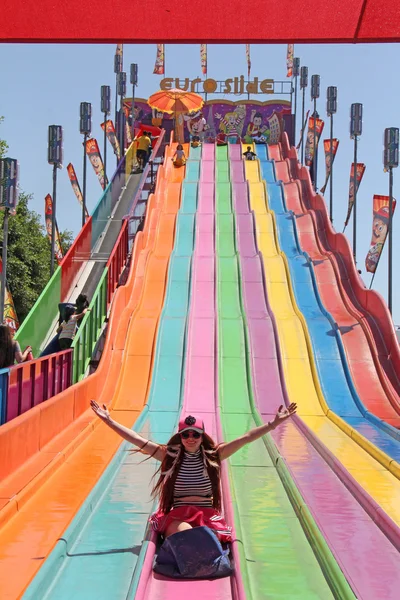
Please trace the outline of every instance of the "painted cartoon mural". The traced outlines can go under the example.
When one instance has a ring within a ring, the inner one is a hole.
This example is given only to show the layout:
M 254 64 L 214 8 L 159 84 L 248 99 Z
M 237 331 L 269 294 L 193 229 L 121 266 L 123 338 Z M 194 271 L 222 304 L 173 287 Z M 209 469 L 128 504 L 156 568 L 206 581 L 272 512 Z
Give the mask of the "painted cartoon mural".
M 265 143 L 276 144 L 281 138 L 282 132 L 286 131 L 290 136 L 291 130 L 291 117 L 290 102 L 283 100 L 277 100 L 262 102 L 254 100 L 242 100 L 235 102 L 223 99 L 206 101 L 201 110 L 190 114 L 176 114 L 176 126 L 179 130 L 180 138 L 187 142 L 194 136 L 198 136 L 202 142 L 213 142 L 218 138 L 230 143 Z M 167 114 L 153 110 L 148 105 L 146 100 L 137 97 L 135 101 L 135 126 L 144 125 L 154 125 L 164 128 L 168 132 L 174 129 L 174 115 Z M 126 98 L 123 105 L 130 110 L 131 106 L 131 99 Z

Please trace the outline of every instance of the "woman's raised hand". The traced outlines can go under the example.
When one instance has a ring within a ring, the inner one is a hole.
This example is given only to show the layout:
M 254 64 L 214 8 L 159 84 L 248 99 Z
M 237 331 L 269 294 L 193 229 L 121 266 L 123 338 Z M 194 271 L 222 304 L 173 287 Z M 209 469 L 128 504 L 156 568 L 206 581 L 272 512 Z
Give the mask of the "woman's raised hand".
M 111 419 L 110 413 L 109 412 L 105 404 L 103 404 L 103 408 L 100 407 L 96 401 L 92 400 L 91 400 L 90 404 L 92 409 L 99 418 L 105 421 L 107 421 Z
M 295 414 L 297 410 L 297 404 L 295 403 L 291 403 L 288 408 L 287 408 L 282 405 L 279 408 L 272 423 L 274 427 L 274 428 L 278 426 L 284 421 L 288 418 Z

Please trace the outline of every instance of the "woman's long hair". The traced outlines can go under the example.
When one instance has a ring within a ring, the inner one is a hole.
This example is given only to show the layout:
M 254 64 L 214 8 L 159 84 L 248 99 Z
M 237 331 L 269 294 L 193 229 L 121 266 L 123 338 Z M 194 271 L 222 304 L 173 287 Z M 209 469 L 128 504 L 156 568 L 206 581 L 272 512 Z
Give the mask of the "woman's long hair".
M 163 513 L 167 513 L 173 508 L 174 490 L 175 482 L 181 465 L 183 460 L 185 448 L 182 444 L 180 434 L 175 434 L 164 447 L 166 453 L 164 458 L 154 476 L 159 475 L 158 479 L 153 488 L 152 493 L 153 498 L 159 495 L 160 499 L 159 508 Z M 221 510 L 220 466 L 221 463 L 219 455 L 218 447 L 211 437 L 204 433 L 200 449 L 203 459 L 204 467 L 210 479 L 212 488 L 213 498 L 213 507 L 217 510 Z
M 10 328 L 6 325 L 0 325 L 0 368 L 4 368 L 12 366 L 14 363 L 14 349 L 13 340 Z

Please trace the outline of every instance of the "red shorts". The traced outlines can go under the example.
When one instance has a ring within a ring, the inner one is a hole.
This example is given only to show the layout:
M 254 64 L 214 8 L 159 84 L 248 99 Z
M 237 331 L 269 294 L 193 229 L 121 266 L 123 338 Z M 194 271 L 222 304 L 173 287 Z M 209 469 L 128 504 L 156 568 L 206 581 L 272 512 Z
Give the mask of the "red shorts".
M 225 542 L 232 542 L 232 537 L 231 532 L 232 528 L 227 525 L 225 520 L 219 512 L 213 508 L 206 508 L 193 505 L 189 505 L 172 509 L 169 513 L 165 514 L 160 511 L 152 514 L 149 520 L 154 530 L 162 535 L 173 520 L 190 523 L 192 527 L 207 526 L 218 534 L 220 541 Z

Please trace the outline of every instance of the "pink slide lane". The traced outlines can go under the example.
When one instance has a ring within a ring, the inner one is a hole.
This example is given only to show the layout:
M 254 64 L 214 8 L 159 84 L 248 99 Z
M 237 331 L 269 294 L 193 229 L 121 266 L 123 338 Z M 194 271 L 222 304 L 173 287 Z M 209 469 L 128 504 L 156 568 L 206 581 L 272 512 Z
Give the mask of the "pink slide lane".
M 397 598 L 400 584 L 400 565 L 396 549 L 370 516 L 379 521 L 373 501 L 354 481 L 327 449 L 319 447 L 313 435 L 296 416 L 272 433 L 273 440 L 285 461 L 293 479 L 342 570 L 358 598 L 373 600 L 380 598 L 387 600 Z M 277 333 L 273 315 L 267 298 L 262 261 L 256 245 L 253 214 L 249 213 L 248 190 L 246 184 L 233 184 L 234 207 L 237 219 L 237 242 L 242 278 L 242 290 L 249 331 L 253 386 L 256 405 L 264 420 L 268 420 L 280 404 L 289 403 L 282 376 Z M 393 522 L 383 519 L 382 527 L 396 544 L 399 540 L 399 530 Z M 369 513 L 362 508 L 361 503 Z

